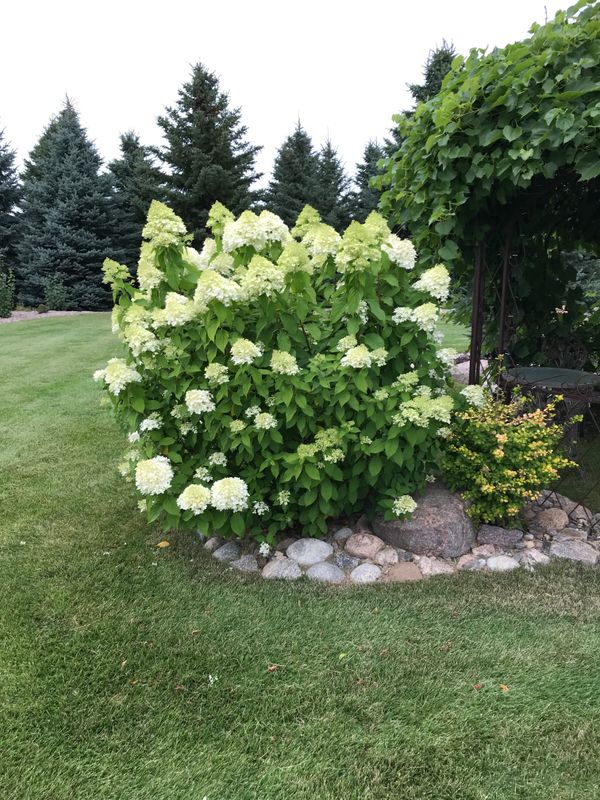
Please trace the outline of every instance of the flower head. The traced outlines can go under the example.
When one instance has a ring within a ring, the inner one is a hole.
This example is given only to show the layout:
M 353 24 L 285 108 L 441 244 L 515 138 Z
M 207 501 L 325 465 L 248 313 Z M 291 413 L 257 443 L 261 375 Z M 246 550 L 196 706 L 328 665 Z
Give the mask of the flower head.
M 271 359 L 271 369 L 276 373 L 287 375 L 295 375 L 300 371 L 295 357 L 291 354 L 284 351 L 274 350 Z
M 277 262 L 278 266 L 286 273 L 301 272 L 312 274 L 314 266 L 305 247 L 301 244 L 295 241 L 290 241 L 285 245 Z
M 263 350 L 261 344 L 255 344 L 247 339 L 239 338 L 231 347 L 231 356 L 233 363 L 237 365 L 246 364 L 250 364 L 257 358 L 262 357 Z
M 210 229 L 214 236 L 222 236 L 224 231 L 225 226 L 234 220 L 234 216 L 221 202 L 217 201 L 211 206 L 207 221 L 207 227 Z
M 197 310 L 194 302 L 183 295 L 173 292 L 167 292 L 165 300 L 165 308 L 164 308 L 166 324 L 173 326 L 181 326 L 192 320 L 196 316 Z
M 226 306 L 241 299 L 242 293 L 239 285 L 234 281 L 225 277 L 218 272 L 211 269 L 203 271 L 199 277 L 194 296 L 194 304 L 200 312 L 206 311 L 210 302 L 214 300 L 217 300 Z
M 215 362 L 208 365 L 207 366 L 204 371 L 204 378 L 212 385 L 220 385 L 229 382 L 229 370 L 227 366 Z
M 177 506 L 182 510 L 191 510 L 196 515 L 203 513 L 210 504 L 211 496 L 210 489 L 199 484 L 189 484 L 177 498 Z
M 265 502 L 261 501 L 254 501 L 252 509 L 254 514 L 261 516 L 269 512 L 269 506 Z
M 147 221 L 142 233 L 144 238 L 150 240 L 153 247 L 167 247 L 181 244 L 186 233 L 186 229 L 183 222 L 169 207 L 158 201 L 153 200 L 148 213 Z
M 229 477 L 215 482 L 212 486 L 210 491 L 211 497 L 211 504 L 215 509 L 221 510 L 241 511 L 248 507 L 249 493 L 247 485 L 242 479 Z
M 94 375 L 96 380 L 99 380 L 101 375 L 108 387 L 109 392 L 117 396 L 128 384 L 141 381 L 142 377 L 135 369 L 127 365 L 123 359 L 117 358 L 113 358 L 109 360 L 105 369 L 97 371 Z
M 410 495 L 403 495 L 394 500 L 392 507 L 393 512 L 398 516 L 403 516 L 411 513 L 417 508 L 417 504 Z
M 227 459 L 224 453 L 219 451 L 216 451 L 211 454 L 208 459 L 208 463 L 213 466 L 226 466 L 227 462 Z
M 484 388 L 478 385 L 468 385 L 461 390 L 460 394 L 464 396 L 468 404 L 481 409 L 484 405 L 486 400 L 486 396 Z
M 371 354 L 365 345 L 358 345 L 347 350 L 347 351 L 340 361 L 342 366 L 357 369 L 371 366 Z
M 450 282 L 450 277 L 448 271 L 443 264 L 438 264 L 433 267 L 425 271 L 417 281 L 413 284 L 413 288 L 427 293 L 440 301 L 444 301 L 448 298 Z
M 416 251 L 411 241 L 407 239 L 400 239 L 396 234 L 390 234 L 385 242 L 382 246 L 382 250 L 387 254 L 390 260 L 398 266 L 406 270 L 413 270 L 416 260 Z
M 163 493 L 170 487 L 173 476 L 173 470 L 167 458 L 163 456 L 157 456 L 153 458 L 139 461 L 136 466 L 135 477 L 136 486 L 141 493 L 145 495 L 158 495 Z
M 123 336 L 133 356 L 137 357 L 144 352 L 156 352 L 160 347 L 160 342 L 153 333 L 141 325 L 137 324 L 125 326 L 123 332 Z
M 140 289 L 144 292 L 148 292 L 159 286 L 164 277 L 163 273 L 155 266 L 154 259 L 154 251 L 150 243 L 144 242 L 141 247 L 140 257 L 137 269 L 137 278 Z
M 254 418 L 254 424 L 257 429 L 262 429 L 266 430 L 274 428 L 277 426 L 277 422 L 274 416 L 267 412 L 263 412 L 258 414 Z
M 251 260 L 246 271 L 240 276 L 240 288 L 243 299 L 252 300 L 257 298 L 262 295 L 270 297 L 283 290 L 285 286 L 285 276 L 282 269 L 267 259 L 259 255 L 255 255 Z
M 355 337 L 351 335 L 349 335 L 341 338 L 336 345 L 336 349 L 341 352 L 346 352 L 352 348 L 356 347 L 357 341 Z
M 192 413 L 200 414 L 206 412 L 214 411 L 216 407 L 210 392 L 206 390 L 188 390 L 185 395 L 185 403 L 189 411 Z

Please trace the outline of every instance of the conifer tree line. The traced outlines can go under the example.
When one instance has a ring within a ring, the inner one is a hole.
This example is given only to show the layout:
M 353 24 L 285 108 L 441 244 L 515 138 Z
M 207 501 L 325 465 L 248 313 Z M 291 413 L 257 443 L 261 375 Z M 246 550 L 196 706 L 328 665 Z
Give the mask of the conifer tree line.
M 207 234 L 205 226 L 210 207 L 217 199 L 237 214 L 247 208 L 269 208 L 291 226 L 306 203 L 318 209 L 323 221 L 342 232 L 353 218 L 362 222 L 377 205 L 379 197 L 370 184 L 380 162 L 397 143 L 393 130 L 386 142 L 369 141 L 351 179 L 333 143 L 328 140 L 318 149 L 299 120 L 277 151 L 271 175 L 264 188 L 256 188 L 261 176 L 255 162 L 261 147 L 250 143 L 240 108 L 232 108 L 214 73 L 197 63 L 179 91 L 175 104 L 167 108 L 157 121 L 163 136 L 162 147 L 145 146 L 133 130 L 121 134 L 119 157 L 105 165 L 69 98 L 52 118 L 18 173 L 15 154 L 4 131 L 0 128 L 0 275 L 15 277 L 18 302 L 24 306 L 100 310 L 110 307 L 111 296 L 102 282 L 101 264 L 107 255 L 120 261 L 135 272 L 146 211 L 153 198 L 166 202 L 181 216 L 199 247 Z M 425 85 L 408 87 L 416 100 L 427 97 L 437 79 L 440 86 L 446 61 L 431 55 L 425 68 Z

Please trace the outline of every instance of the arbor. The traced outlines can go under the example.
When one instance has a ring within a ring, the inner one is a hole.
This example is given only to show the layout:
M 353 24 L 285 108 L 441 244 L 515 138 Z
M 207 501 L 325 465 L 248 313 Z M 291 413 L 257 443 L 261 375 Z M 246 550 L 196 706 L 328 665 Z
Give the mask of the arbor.
M 20 187 L 15 162 L 16 153 L 4 139 L 4 131 L 0 129 L 0 272 L 4 266 L 8 268 L 14 265 L 17 225 L 16 208 L 20 198 Z
M 154 199 L 160 200 L 164 198 L 164 177 L 155 164 L 151 148 L 141 144 L 139 138 L 132 130 L 120 136 L 121 157 L 109 163 L 109 170 L 112 182 L 112 236 L 115 248 L 111 255 L 131 267 L 135 267 L 139 258 L 139 245 L 142 230 L 150 204 Z
M 384 149 L 376 141 L 370 140 L 365 148 L 362 162 L 356 165 L 356 173 L 354 178 L 355 190 L 352 195 L 351 201 L 352 217 L 363 223 L 369 213 L 377 208 L 380 193 L 371 185 L 372 178 L 379 174 L 378 163 L 385 155 Z
M 46 285 L 56 283 L 66 286 L 68 307 L 84 309 L 103 309 L 110 303 L 110 295 L 102 284 L 101 263 L 111 248 L 109 206 L 109 181 L 105 175 L 100 175 L 101 158 L 87 135 L 71 102 L 67 99 L 61 111 L 50 122 L 27 160 L 23 174 L 23 196 L 20 239 L 18 247 L 19 297 L 26 305 L 36 305 L 43 301 Z
M 307 204 L 315 206 L 318 201 L 317 178 L 319 167 L 319 156 L 314 150 L 311 138 L 298 121 L 295 130 L 284 141 L 276 155 L 271 179 L 264 195 L 265 202 L 270 210 L 280 216 L 289 227 L 293 225 L 303 207 Z
M 229 108 L 229 96 L 220 90 L 218 78 L 200 63 L 192 67 L 191 78 L 180 88 L 176 105 L 167 108 L 164 115 L 157 119 L 167 144 L 156 151 L 166 169 L 165 178 L 168 200 L 198 242 L 206 236 L 205 226 L 209 210 L 215 201 L 219 201 L 239 213 L 256 198 L 251 186 L 261 175 L 255 171 L 255 159 L 261 147 L 252 145 L 246 140 L 247 128 L 241 122 L 241 109 Z
M 330 140 L 326 140 L 318 155 L 318 167 L 316 175 L 315 187 L 316 193 L 314 207 L 318 210 L 323 221 L 341 232 L 348 226 L 352 215 L 351 207 L 350 188 L 351 182 L 337 153 Z

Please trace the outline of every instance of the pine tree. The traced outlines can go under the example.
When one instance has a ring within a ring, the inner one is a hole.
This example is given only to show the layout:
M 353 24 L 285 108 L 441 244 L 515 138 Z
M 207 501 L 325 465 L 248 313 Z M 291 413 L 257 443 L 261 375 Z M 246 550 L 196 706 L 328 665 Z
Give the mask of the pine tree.
M 131 131 L 120 136 L 121 157 L 109 163 L 109 170 L 112 181 L 112 236 L 115 248 L 111 256 L 134 269 L 139 258 L 141 235 L 150 203 L 155 199 L 164 200 L 164 177 L 154 163 L 154 159 L 150 148 L 141 144 L 137 135 Z
M 180 89 L 176 106 L 166 108 L 165 115 L 158 118 L 158 124 L 162 129 L 167 145 L 156 151 L 166 168 L 165 177 L 168 201 L 176 212 L 184 221 L 198 244 L 206 235 L 205 223 L 211 206 L 218 200 L 235 213 L 239 213 L 250 205 L 256 197 L 251 186 L 261 175 L 255 171 L 255 159 L 261 147 L 253 146 L 246 140 L 247 128 L 241 122 L 240 108 L 230 109 L 228 95 L 220 90 L 218 78 L 199 63 L 192 68 L 191 79 Z
M 4 131 L 0 129 L 0 271 L 14 266 L 16 240 L 18 220 L 15 212 L 20 199 L 20 187 L 15 162 L 16 155 L 4 138 Z
M 36 305 L 44 301 L 45 292 L 60 296 L 62 284 L 66 290 L 68 307 L 82 309 L 101 309 L 110 306 L 110 294 L 102 283 L 101 267 L 103 260 L 112 250 L 109 232 L 109 181 L 106 175 L 100 175 L 101 158 L 86 133 L 72 104 L 68 99 L 59 114 L 51 120 L 26 162 L 23 178 L 23 197 L 18 254 L 19 301 L 27 305 Z
M 378 174 L 377 162 L 385 156 L 385 150 L 375 141 L 369 141 L 364 149 L 363 161 L 357 164 L 354 181 L 356 189 L 352 197 L 352 217 L 363 223 L 369 213 L 377 208 L 379 198 L 379 194 L 371 185 L 371 179 Z
M 340 232 L 344 231 L 351 219 L 350 196 L 350 180 L 346 174 L 342 163 L 332 143 L 328 140 L 318 153 L 318 167 L 316 177 L 316 199 L 314 205 L 319 212 L 324 222 L 330 225 Z
M 317 176 L 319 165 L 319 157 L 313 147 L 311 138 L 298 121 L 295 131 L 286 138 L 276 154 L 271 180 L 264 194 L 265 203 L 269 210 L 279 215 L 289 227 L 293 226 L 299 213 L 306 204 L 316 206 L 318 201 Z

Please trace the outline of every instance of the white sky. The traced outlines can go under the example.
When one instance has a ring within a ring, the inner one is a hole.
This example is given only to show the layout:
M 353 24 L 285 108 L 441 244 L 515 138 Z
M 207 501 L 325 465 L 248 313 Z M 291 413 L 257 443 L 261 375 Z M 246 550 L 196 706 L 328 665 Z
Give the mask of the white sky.
M 188 77 L 190 64 L 200 61 L 217 73 L 233 104 L 241 107 L 251 142 L 265 146 L 258 161 L 261 171 L 269 173 L 275 151 L 299 118 L 318 146 L 329 136 L 351 172 L 369 138 L 384 138 L 391 124 L 391 114 L 412 105 L 405 83 L 420 82 L 427 52 L 445 38 L 465 55 L 471 47 L 502 46 L 525 36 L 531 23 L 570 5 L 570 0 L 420 0 L 236 0 L 103 0 L 99 2 L 64 0 L 6 0 L 2 9 L 3 40 L 0 55 L 0 123 L 22 162 L 67 93 L 77 106 L 84 126 L 106 160 L 117 157 L 119 133 L 134 128 L 146 144 L 160 144 L 160 133 L 155 121 L 164 106 L 175 102 L 178 88 Z

